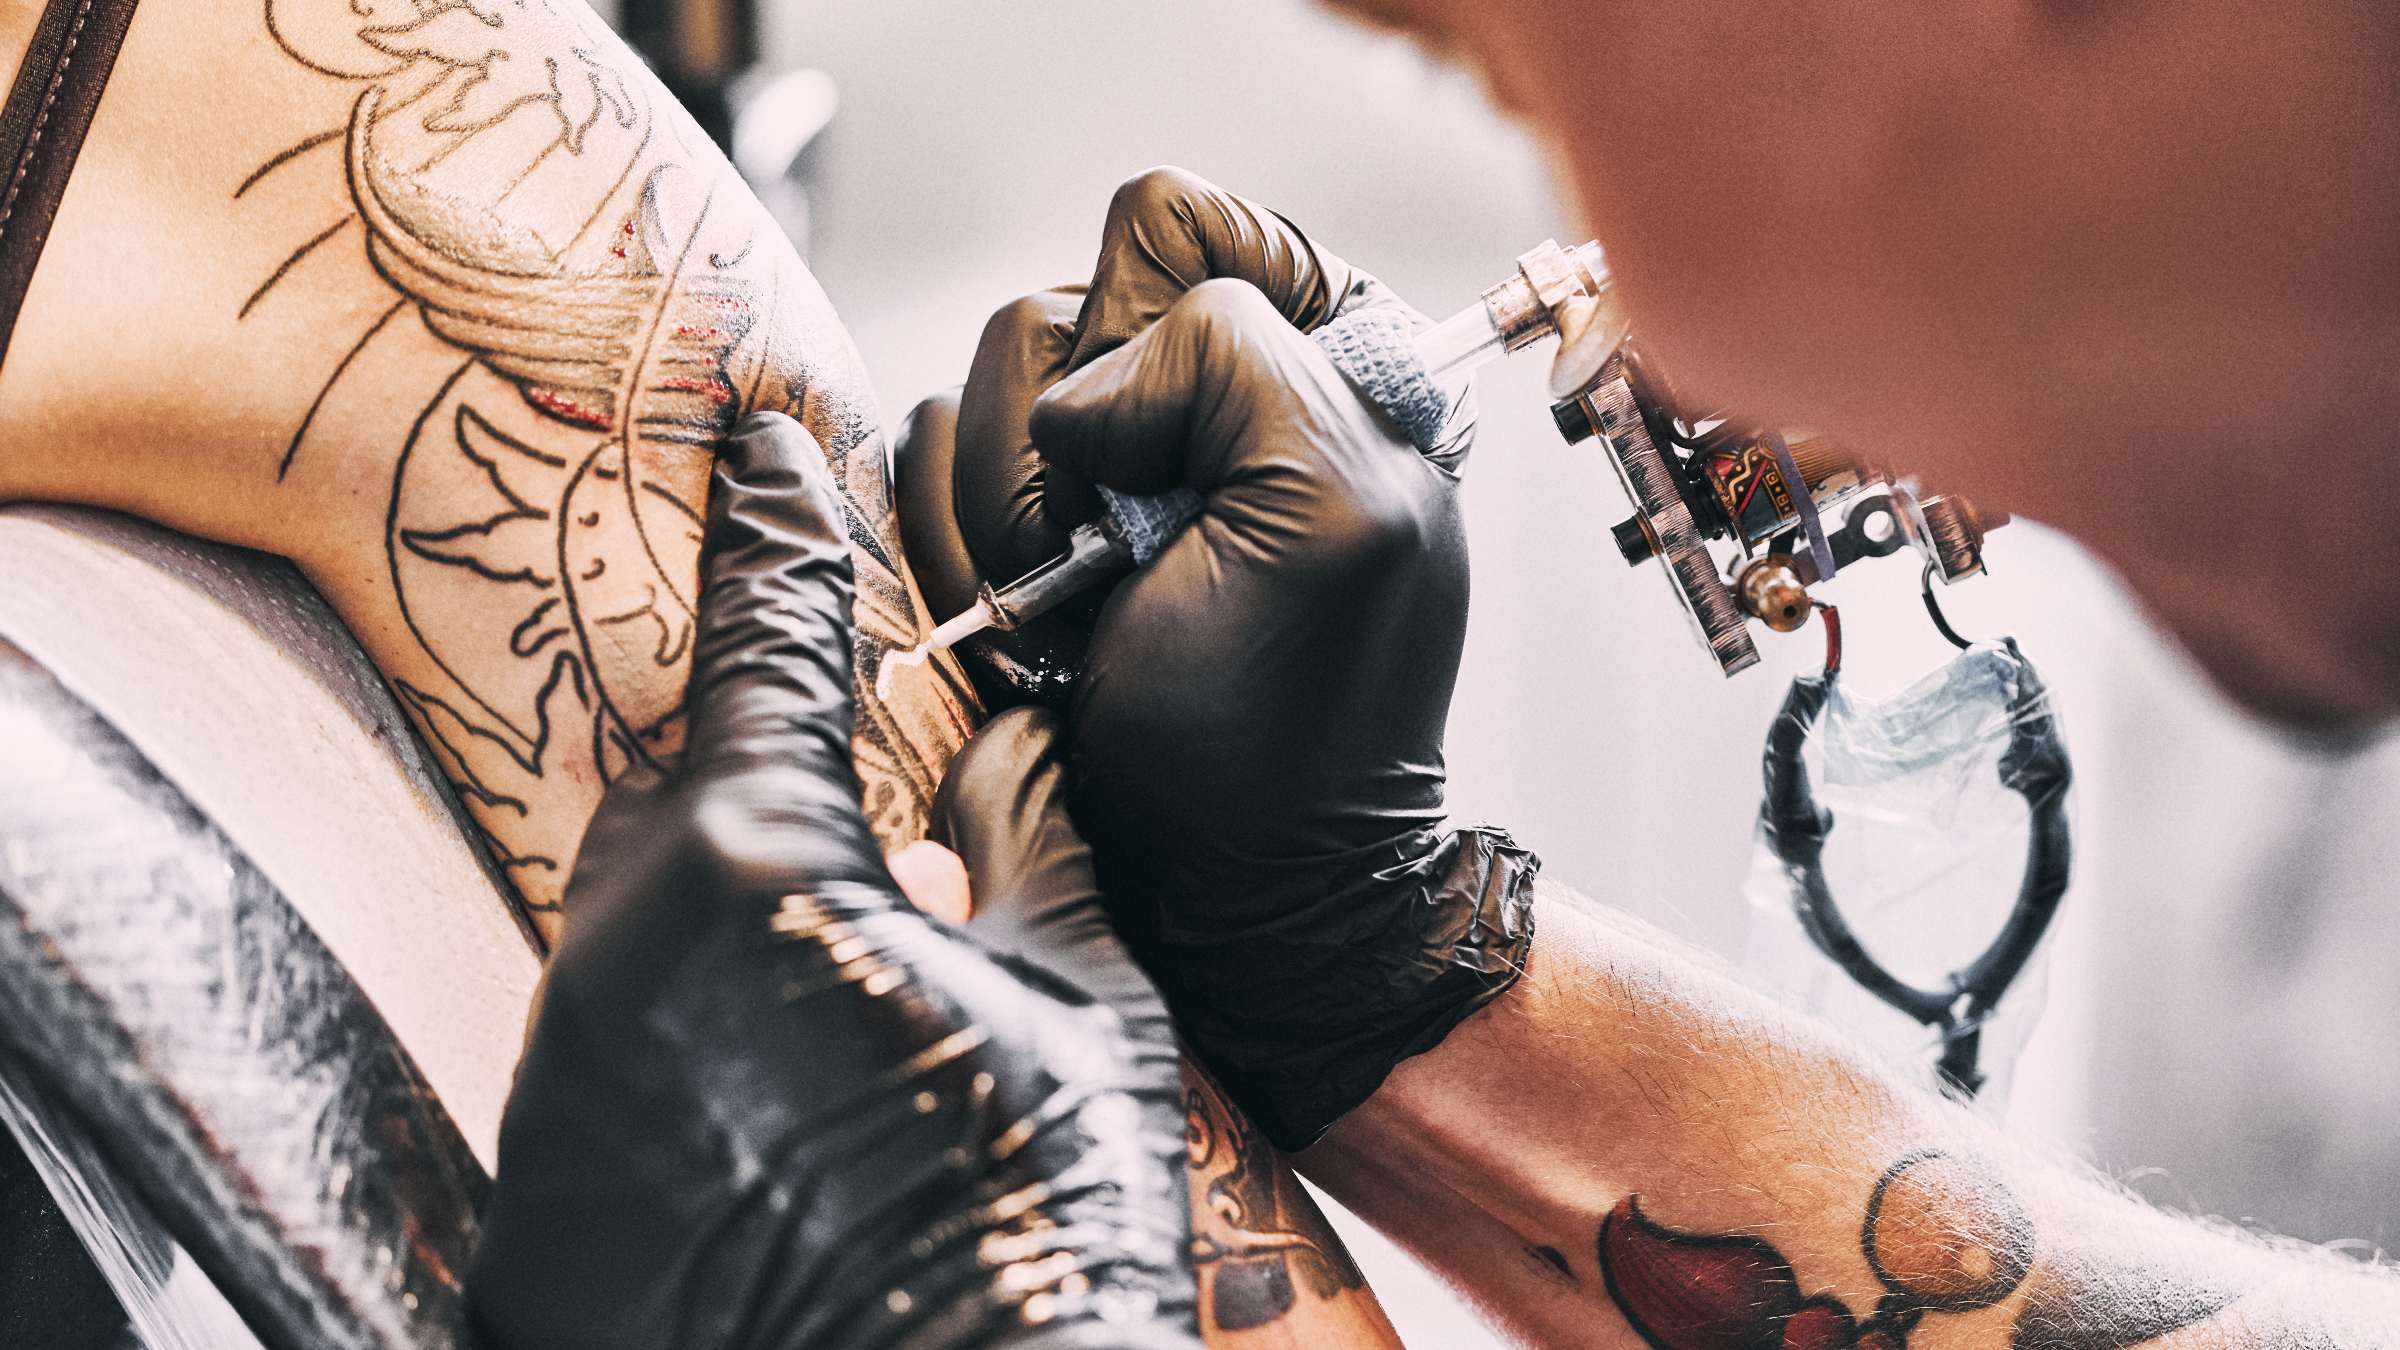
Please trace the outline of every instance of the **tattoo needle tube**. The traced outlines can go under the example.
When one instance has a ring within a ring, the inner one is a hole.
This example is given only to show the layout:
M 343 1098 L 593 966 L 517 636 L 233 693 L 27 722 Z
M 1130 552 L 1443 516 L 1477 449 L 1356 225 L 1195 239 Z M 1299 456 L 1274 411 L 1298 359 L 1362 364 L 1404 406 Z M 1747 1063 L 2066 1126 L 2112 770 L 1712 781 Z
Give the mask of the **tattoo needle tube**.
M 1568 341 L 1560 356 L 1595 371 L 1625 335 L 1611 275 L 1596 242 L 1566 249 L 1549 240 L 1518 259 L 1518 270 L 1460 313 L 1412 335 L 1387 312 L 1363 311 L 1338 318 L 1314 335 L 1339 369 L 1423 448 L 1432 442 L 1465 380 L 1482 365 L 1565 331 Z M 1066 552 L 1001 588 L 983 587 L 975 607 L 942 623 L 916 648 L 884 658 L 876 688 L 882 694 L 893 671 L 985 630 L 1010 631 L 1085 589 L 1144 565 L 1199 514 L 1201 499 L 1186 488 L 1147 498 L 1101 490 L 1108 509 L 1098 521 L 1074 529 Z

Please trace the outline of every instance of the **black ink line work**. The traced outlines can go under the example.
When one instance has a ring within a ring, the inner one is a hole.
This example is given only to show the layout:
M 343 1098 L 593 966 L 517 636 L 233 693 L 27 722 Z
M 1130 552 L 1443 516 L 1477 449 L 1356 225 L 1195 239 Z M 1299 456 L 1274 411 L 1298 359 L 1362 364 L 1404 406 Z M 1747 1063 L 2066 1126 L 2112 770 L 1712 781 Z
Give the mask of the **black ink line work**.
M 308 137 L 271 157 L 245 178 L 232 195 L 237 201 L 267 176 L 310 150 L 337 140 L 344 134 L 344 129 L 338 127 Z
M 404 388 L 415 415 L 380 446 L 345 446 L 345 468 L 371 453 L 390 458 L 383 561 L 408 644 L 393 673 L 410 712 L 505 867 L 545 902 L 556 855 L 578 836 L 591 807 L 590 787 L 680 746 L 680 673 L 690 654 L 706 464 L 742 412 L 762 408 L 799 414 L 826 448 L 859 564 L 860 671 L 871 677 L 882 651 L 914 641 L 919 622 L 889 536 L 880 475 L 849 485 L 852 464 L 880 464 L 879 433 L 867 400 L 819 394 L 795 344 L 776 333 L 789 260 L 728 167 L 659 119 L 654 87 L 613 63 L 621 49 L 591 17 L 535 0 L 419 0 L 399 5 L 262 0 L 268 34 L 300 65 L 355 92 L 344 127 L 307 136 L 259 162 L 232 191 L 239 200 L 322 147 L 338 144 L 347 215 L 297 245 L 239 307 L 245 319 L 355 222 L 364 237 L 363 272 L 394 293 L 317 388 L 276 466 L 280 482 L 339 407 L 345 439 L 364 430 L 337 388 L 371 401 Z M 873 825 L 899 843 L 921 828 L 940 764 L 971 724 L 972 697 L 947 664 L 892 706 L 862 692 L 855 751 Z M 462 359 L 435 388 L 422 351 L 430 337 Z
M 298 247 L 253 291 L 237 313 L 237 320 L 246 319 L 262 299 L 314 250 L 357 219 L 356 213 L 348 213 Z
M 1535 1244 L 1524 1247 L 1525 1254 L 1531 1262 L 1544 1276 L 1571 1286 L 1576 1286 L 1580 1283 L 1565 1255 L 1559 1249 L 1546 1245 Z
M 1322 1301 L 1365 1287 L 1364 1275 L 1314 1205 L 1288 1176 L 1274 1150 L 1200 1071 L 1192 1068 L 1186 1095 L 1186 1137 L 1193 1185 L 1204 1189 L 1192 1243 L 1194 1268 L 1205 1273 L 1205 1308 L 1213 1325 L 1224 1332 L 1251 1329 L 1278 1321 L 1296 1308 L 1301 1286 Z
M 281 482 L 289 472 L 297 452 L 332 389 L 362 350 L 408 303 L 401 299 L 385 309 L 346 352 L 317 392 L 295 430 L 278 465 L 276 478 Z

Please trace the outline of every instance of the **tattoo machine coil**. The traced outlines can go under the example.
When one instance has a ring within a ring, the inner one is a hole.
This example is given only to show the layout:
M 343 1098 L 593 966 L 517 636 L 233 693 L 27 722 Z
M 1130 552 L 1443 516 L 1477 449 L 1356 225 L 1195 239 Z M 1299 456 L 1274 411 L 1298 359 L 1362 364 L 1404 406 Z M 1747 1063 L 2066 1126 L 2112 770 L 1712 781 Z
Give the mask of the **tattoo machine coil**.
M 1569 249 L 1546 241 L 1518 258 L 1515 272 L 1450 319 L 1415 334 L 1389 311 L 1360 310 L 1336 319 L 1315 334 L 1336 366 L 1421 447 L 1439 431 L 1455 391 L 1482 365 L 1554 337 L 1560 340 L 1548 378 L 1554 421 L 1570 444 L 1597 437 L 1635 510 L 1613 533 L 1629 565 L 1657 557 L 1703 645 L 1729 677 L 1757 663 L 1750 621 L 1784 633 L 1801 627 L 1816 607 L 1810 589 L 1856 562 L 1913 547 L 1923 557 L 1929 608 L 1932 580 L 1953 583 L 1984 571 L 1983 537 L 2008 520 L 1954 495 L 1926 495 L 1820 437 L 1786 434 L 1717 413 L 1694 415 L 1627 336 L 1628 320 L 1600 245 L 1591 241 Z M 1201 501 L 1187 489 L 1144 498 L 1102 488 L 1103 516 L 1071 533 L 1068 551 L 1003 587 L 983 586 L 977 605 L 941 623 L 920 647 L 886 662 L 888 670 L 987 630 L 1009 632 L 1084 590 L 1146 563 L 1200 513 Z M 1709 547 L 1730 540 L 1741 556 L 1728 575 Z

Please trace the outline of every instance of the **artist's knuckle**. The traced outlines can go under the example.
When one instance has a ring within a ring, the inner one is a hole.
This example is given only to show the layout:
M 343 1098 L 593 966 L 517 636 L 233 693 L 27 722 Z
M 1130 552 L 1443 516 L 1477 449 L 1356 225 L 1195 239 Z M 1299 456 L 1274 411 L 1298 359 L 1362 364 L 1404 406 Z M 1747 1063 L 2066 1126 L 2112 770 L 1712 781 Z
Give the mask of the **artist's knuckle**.
M 1192 198 L 1205 190 L 1205 181 L 1189 171 L 1177 167 L 1161 165 L 1145 169 L 1122 182 L 1112 196 L 1108 216 L 1110 224 L 1120 226 L 1133 222 L 1153 219 L 1183 210 Z
M 1023 295 L 999 307 L 987 321 L 979 341 L 979 352 L 988 359 L 1003 355 L 1012 358 L 1012 365 L 1022 361 L 1026 354 L 1061 346 L 1074 322 L 1074 308 L 1062 304 L 1062 296 L 1048 291 Z
M 961 401 L 961 391 L 954 387 L 923 398 L 905 417 L 894 439 L 893 459 L 896 465 L 919 460 L 933 447 L 953 435 Z M 906 473 L 896 475 L 905 478 Z
M 1341 493 L 1336 510 L 1330 512 L 1321 535 L 1327 560 L 1350 570 L 1376 569 L 1425 550 L 1429 540 L 1423 513 L 1413 503 L 1388 493 Z
M 1281 317 L 1269 300 L 1251 283 L 1237 278 L 1209 278 L 1195 285 L 1178 304 L 1175 311 L 1184 321 L 1206 332 L 1235 331 Z
M 1025 783 L 1055 742 L 1060 727 L 1056 715 L 1047 709 L 1028 705 L 1007 710 L 988 721 L 952 764 L 944 783 L 957 779 L 956 797 L 968 799 L 994 798 Z
M 742 793 L 721 786 L 707 790 L 693 800 L 683 819 L 681 854 L 694 874 L 711 887 L 724 891 L 768 868 L 769 856 L 762 846 L 772 836 L 755 804 Z

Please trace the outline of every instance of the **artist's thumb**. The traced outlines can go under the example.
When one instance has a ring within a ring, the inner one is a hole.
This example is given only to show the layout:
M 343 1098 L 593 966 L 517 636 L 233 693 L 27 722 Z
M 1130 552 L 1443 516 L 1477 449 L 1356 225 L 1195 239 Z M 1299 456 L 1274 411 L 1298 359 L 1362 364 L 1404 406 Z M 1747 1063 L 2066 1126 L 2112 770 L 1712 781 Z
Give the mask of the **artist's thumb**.
M 955 851 L 971 880 L 976 909 L 968 933 L 986 949 L 1040 967 L 1061 983 L 1110 1006 L 1120 1015 L 1171 1040 L 1162 1003 L 1151 980 L 1133 963 L 1104 910 L 1091 851 L 1066 807 L 1066 758 L 1063 728 L 1048 710 L 1020 707 L 991 718 L 950 765 L 930 810 L 929 838 Z
M 1321 248 L 1288 219 L 1184 169 L 1163 167 L 1149 169 L 1121 185 L 1112 199 L 1103 229 L 1101 251 L 1076 322 L 1070 368 L 1078 368 L 1148 329 L 1190 289 L 1211 278 L 1234 278 L 1253 284 L 1298 329 L 1309 331 L 1331 318 L 1366 276 Z
M 1029 423 L 1034 446 L 1047 461 L 1118 491 L 1151 496 L 1184 485 L 1205 492 L 1223 483 L 1258 442 L 1259 420 L 1289 387 L 1340 378 L 1325 367 L 1323 357 L 1255 287 L 1237 280 L 1209 280 L 1195 287 L 1138 337 L 1059 381 L 1033 407 Z
M 850 747 L 853 725 L 853 569 L 839 499 L 818 442 L 789 417 L 761 413 L 745 419 L 719 450 L 703 552 L 702 585 L 686 708 L 687 735 L 679 790 L 704 883 L 721 890 L 785 886 L 796 876 L 819 882 L 836 878 L 889 888 L 880 850 L 860 813 Z

